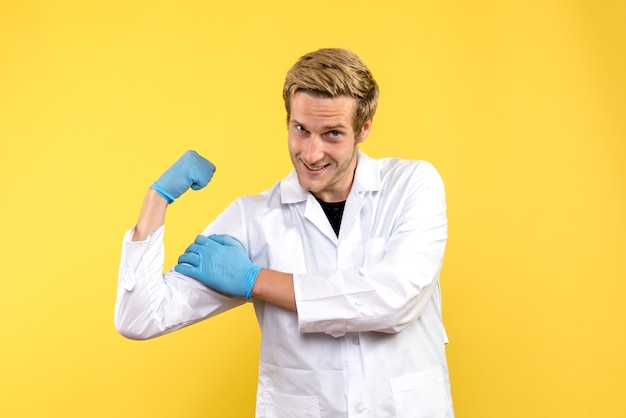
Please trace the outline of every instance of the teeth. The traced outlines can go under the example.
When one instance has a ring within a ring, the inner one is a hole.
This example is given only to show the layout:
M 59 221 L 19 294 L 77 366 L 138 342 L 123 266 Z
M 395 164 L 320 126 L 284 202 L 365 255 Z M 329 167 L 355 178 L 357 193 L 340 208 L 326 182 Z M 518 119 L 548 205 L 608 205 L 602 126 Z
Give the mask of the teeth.
M 308 168 L 306 169 L 308 169 L 312 171 L 319 171 L 323 169 L 324 167 L 325 166 L 318 167 L 310 166 L 305 163 L 304 165 Z

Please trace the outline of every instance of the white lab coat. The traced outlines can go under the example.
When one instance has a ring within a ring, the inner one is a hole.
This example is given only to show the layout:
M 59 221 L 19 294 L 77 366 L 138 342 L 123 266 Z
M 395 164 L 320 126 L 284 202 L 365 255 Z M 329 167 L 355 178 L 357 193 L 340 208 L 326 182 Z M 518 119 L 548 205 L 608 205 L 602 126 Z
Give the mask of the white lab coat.
M 442 323 L 439 278 L 447 235 L 446 205 L 443 183 L 433 166 L 427 162 L 392 159 L 375 160 L 360 152 L 354 182 L 346 203 L 339 236 L 335 235 L 321 207 L 312 195 L 301 188 L 294 171 L 272 188 L 258 195 L 236 199 L 202 234 L 227 233 L 238 239 L 255 265 L 292 273 L 294 278 L 297 314 L 256 299 L 254 305 L 262 334 L 256 416 L 270 418 L 385 417 L 453 417 L 453 412 L 445 351 L 447 337 Z M 172 270 L 163 275 L 163 227 L 144 242 L 130 242 L 131 229 L 124 238 L 115 316 L 116 327 L 125 336 L 138 339 L 149 338 L 181 328 L 244 303 L 242 299 L 224 296 Z

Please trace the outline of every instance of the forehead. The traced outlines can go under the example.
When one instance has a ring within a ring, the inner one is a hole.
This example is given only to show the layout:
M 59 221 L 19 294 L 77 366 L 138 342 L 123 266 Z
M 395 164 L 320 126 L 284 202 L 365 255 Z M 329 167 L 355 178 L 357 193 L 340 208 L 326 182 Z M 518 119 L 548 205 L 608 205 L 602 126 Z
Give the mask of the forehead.
M 304 124 L 308 123 L 312 124 L 319 123 L 332 123 L 337 124 L 342 123 L 351 126 L 356 105 L 356 99 L 348 96 L 326 97 L 314 96 L 304 92 L 298 92 L 293 95 L 291 102 L 290 122 L 295 121 Z

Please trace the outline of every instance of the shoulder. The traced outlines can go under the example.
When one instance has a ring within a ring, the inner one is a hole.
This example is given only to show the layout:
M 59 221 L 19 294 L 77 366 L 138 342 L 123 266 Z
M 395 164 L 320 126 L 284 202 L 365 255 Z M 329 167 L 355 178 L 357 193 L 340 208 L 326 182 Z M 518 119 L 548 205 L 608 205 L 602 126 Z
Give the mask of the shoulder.
M 398 193 L 403 189 L 413 189 L 429 184 L 442 185 L 441 177 L 435 168 L 430 162 L 422 160 L 414 160 L 398 158 L 372 158 L 360 151 L 358 164 L 355 176 L 354 190 L 359 191 L 377 191 Z
M 241 210 L 249 214 L 264 210 L 266 208 L 272 207 L 275 208 L 280 201 L 280 181 L 271 187 L 257 194 L 252 194 L 239 197 L 232 203 Z
M 234 237 L 241 242 L 246 242 L 246 231 L 251 223 L 263 218 L 276 209 L 277 204 L 280 200 L 279 195 L 278 183 L 271 188 L 256 194 L 252 194 L 239 197 L 232 201 L 205 230 L 203 234 L 208 235 L 213 233 L 222 234 L 228 234 Z
M 424 160 L 413 160 L 397 158 L 382 158 L 378 160 L 381 178 L 383 183 L 398 182 L 418 184 L 435 182 L 438 183 L 442 182 L 441 176 L 433 164 Z

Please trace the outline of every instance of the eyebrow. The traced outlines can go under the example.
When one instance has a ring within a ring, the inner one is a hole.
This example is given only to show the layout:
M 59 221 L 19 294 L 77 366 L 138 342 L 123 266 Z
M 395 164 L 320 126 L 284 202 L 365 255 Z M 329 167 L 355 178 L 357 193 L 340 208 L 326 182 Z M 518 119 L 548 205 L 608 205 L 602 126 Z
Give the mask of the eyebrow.
M 337 124 L 339 125 L 325 126 L 324 125 L 323 130 L 327 131 L 334 130 L 346 130 L 347 128 L 348 127 L 342 124 Z
M 324 131 L 339 130 L 345 130 L 349 128 L 345 125 L 341 124 L 336 124 L 338 125 L 327 125 L 322 127 L 323 132 Z M 297 121 L 298 120 L 293 120 L 292 119 L 291 124 L 297 126 L 301 126 L 308 130 L 304 124 Z

